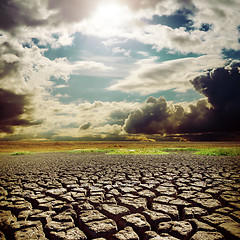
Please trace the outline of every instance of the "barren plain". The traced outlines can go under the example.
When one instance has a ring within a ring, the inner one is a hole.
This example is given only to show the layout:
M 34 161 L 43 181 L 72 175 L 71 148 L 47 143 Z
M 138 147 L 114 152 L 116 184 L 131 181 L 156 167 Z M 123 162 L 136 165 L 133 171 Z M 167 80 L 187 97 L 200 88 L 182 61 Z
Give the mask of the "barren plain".
M 13 240 L 37 239 L 64 240 L 99 239 L 119 239 L 133 240 L 137 239 L 168 240 L 195 240 L 240 239 L 240 158 L 227 156 L 210 156 L 194 155 L 190 152 L 172 153 L 165 155 L 107 155 L 103 153 L 87 153 L 46 152 L 30 155 L 18 155 L 0 154 L 0 239 Z M 115 147 L 124 147 L 123 143 L 114 143 Z M 179 147 L 187 143 L 175 143 L 174 147 Z M 140 143 L 134 143 L 138 148 Z M 147 142 L 143 147 L 149 147 Z

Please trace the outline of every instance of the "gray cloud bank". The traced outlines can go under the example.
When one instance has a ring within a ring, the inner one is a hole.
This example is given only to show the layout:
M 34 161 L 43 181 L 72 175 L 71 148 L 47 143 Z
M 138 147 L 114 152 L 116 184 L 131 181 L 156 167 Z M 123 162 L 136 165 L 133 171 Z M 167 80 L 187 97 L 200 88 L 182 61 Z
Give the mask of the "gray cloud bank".
M 179 104 L 174 105 L 168 103 L 165 99 L 161 97 L 157 99 L 153 97 L 149 97 L 141 108 L 134 111 L 127 118 L 124 125 L 124 129 L 127 133 L 134 134 L 197 134 L 202 133 L 206 134 L 213 133 L 228 133 L 240 131 L 240 62 L 233 62 L 224 68 L 219 68 L 207 71 L 204 75 L 194 78 L 191 82 L 195 89 L 206 97 L 207 99 L 198 100 L 196 104 L 191 104 L 186 108 Z

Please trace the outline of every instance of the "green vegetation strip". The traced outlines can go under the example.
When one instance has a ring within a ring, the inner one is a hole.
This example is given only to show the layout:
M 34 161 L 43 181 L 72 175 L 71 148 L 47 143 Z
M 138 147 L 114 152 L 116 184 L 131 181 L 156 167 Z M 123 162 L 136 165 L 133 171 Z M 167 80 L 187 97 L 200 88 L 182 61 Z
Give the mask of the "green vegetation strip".
M 105 153 L 109 151 L 106 149 L 76 149 L 68 151 L 70 153 Z
M 124 148 L 122 149 L 77 149 L 69 151 L 69 153 L 104 153 L 112 155 L 143 155 L 150 154 L 148 155 L 155 154 L 168 154 L 167 152 L 161 151 L 161 149 L 154 148 L 152 149 L 130 149 Z
M 159 155 L 168 154 L 172 152 L 176 153 L 181 152 L 192 152 L 197 155 L 221 156 L 236 156 L 240 155 L 240 148 L 238 147 L 228 147 L 226 148 L 206 148 L 202 149 L 198 148 L 151 148 L 131 149 L 126 148 L 116 149 L 77 149 L 69 151 L 71 153 L 105 153 L 111 155 Z
M 165 148 L 161 149 L 162 151 L 171 152 L 183 152 L 184 150 L 184 152 L 188 151 L 192 152 L 200 150 L 196 148 L 187 148 L 183 147 L 181 148 Z
M 191 152 L 194 154 L 198 155 L 219 156 L 240 156 L 240 147 L 227 147 L 223 148 L 219 147 L 213 148 L 187 148 L 181 147 L 183 148 L 151 148 L 131 149 L 127 148 L 111 149 L 99 149 L 95 148 L 87 149 L 77 149 L 68 151 L 68 153 L 103 153 L 111 155 L 160 155 L 172 153 L 185 152 Z M 33 152 L 25 151 L 23 152 L 16 152 L 10 154 L 12 155 L 23 155 L 36 154 Z M 63 151 L 58 151 L 61 152 L 65 152 Z
M 239 156 L 240 154 L 240 147 L 227 147 L 225 148 L 205 148 L 200 150 L 196 152 L 195 153 L 195 154 L 200 155 L 217 156 Z
M 163 151 L 160 149 L 155 148 L 151 149 L 147 149 L 148 148 L 144 149 L 111 149 L 111 150 L 107 152 L 107 154 L 114 155 L 159 155 L 168 154 L 168 152 Z
M 25 151 L 27 152 L 16 152 L 9 154 L 12 155 L 28 155 L 33 154 L 35 153 L 31 152 Z

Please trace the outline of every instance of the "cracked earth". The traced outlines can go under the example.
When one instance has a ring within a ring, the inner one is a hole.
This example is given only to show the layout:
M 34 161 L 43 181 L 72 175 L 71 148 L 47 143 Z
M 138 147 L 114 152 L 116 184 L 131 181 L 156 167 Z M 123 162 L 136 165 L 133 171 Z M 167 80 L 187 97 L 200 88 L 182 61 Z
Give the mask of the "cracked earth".
M 238 157 L 219 157 L 199 156 L 188 153 L 175 153 L 167 155 L 128 156 L 97 154 L 44 153 L 32 155 L 14 156 L 0 155 L 0 240 L 33 240 L 37 239 L 64 240 L 100 239 L 131 240 L 143 239 L 162 240 L 205 240 L 240 239 L 240 162 Z

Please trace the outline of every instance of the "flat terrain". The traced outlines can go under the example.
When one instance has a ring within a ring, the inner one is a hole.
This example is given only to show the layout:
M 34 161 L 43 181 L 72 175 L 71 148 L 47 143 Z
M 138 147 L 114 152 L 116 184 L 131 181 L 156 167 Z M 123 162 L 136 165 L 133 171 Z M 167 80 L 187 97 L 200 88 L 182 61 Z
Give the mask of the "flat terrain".
M 32 152 L 49 152 L 64 151 L 68 151 L 76 149 L 87 149 L 91 148 L 106 149 L 132 148 L 184 148 L 182 147 L 191 148 L 196 148 L 217 147 L 240 147 L 240 142 L 148 142 L 120 141 L 113 142 L 109 141 L 91 141 L 87 142 L 79 141 L 56 141 L 58 142 L 50 141 L 33 141 L 29 142 L 17 141 L 0 141 L 0 153 L 8 153 L 29 151 Z
M 106 155 L 102 153 L 94 154 L 48 153 L 12 156 L 5 154 L 0 155 L 0 239 L 15 240 L 37 239 L 66 240 L 95 239 L 154 239 L 165 240 L 190 239 L 195 240 L 240 239 L 240 157 L 218 157 L 195 155 L 188 152 L 164 155 Z

